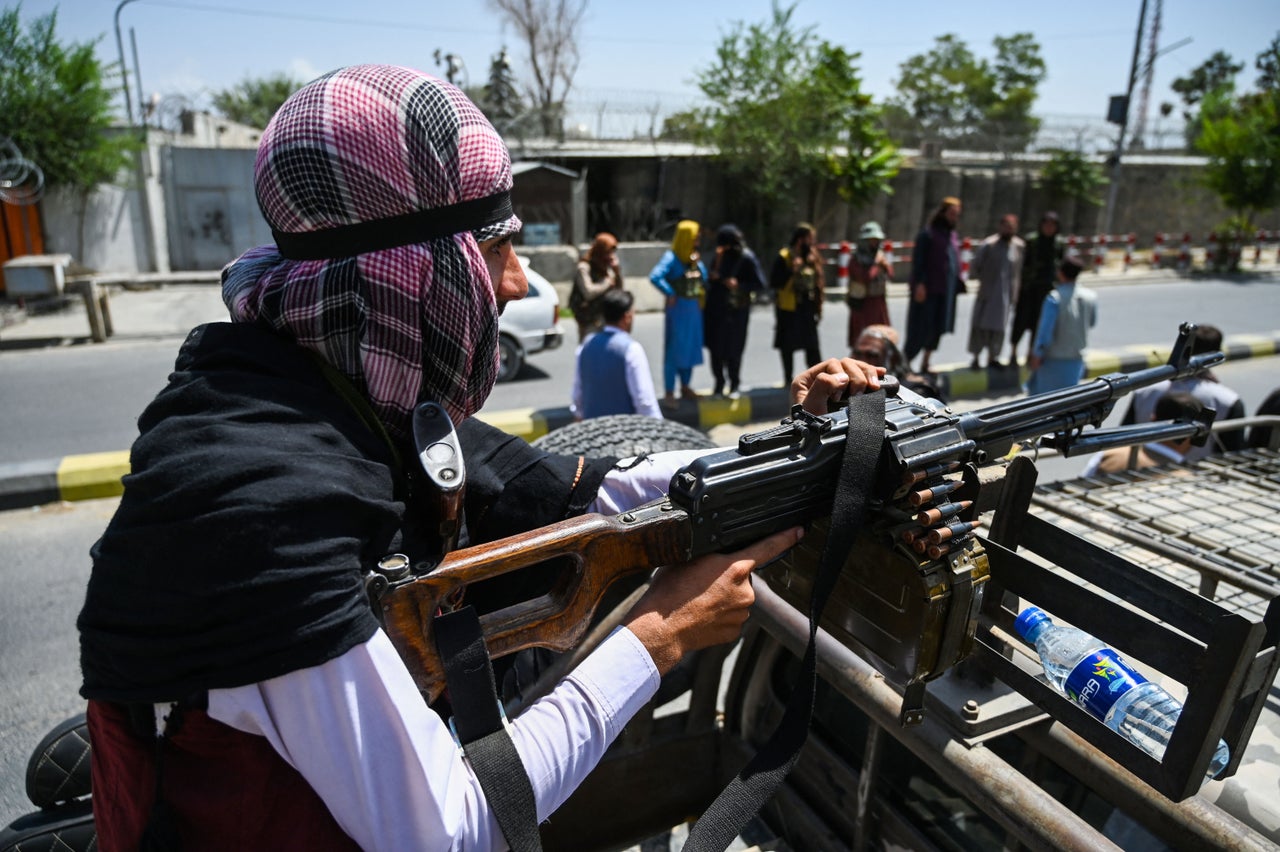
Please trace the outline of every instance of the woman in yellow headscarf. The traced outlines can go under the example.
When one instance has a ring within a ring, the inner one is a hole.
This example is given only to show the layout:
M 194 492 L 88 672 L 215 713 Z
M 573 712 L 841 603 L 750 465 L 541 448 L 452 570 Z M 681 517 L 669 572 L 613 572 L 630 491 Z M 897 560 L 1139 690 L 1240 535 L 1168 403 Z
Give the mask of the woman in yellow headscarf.
M 698 246 L 700 227 L 695 220 L 682 220 L 677 225 L 671 248 L 662 257 L 650 274 L 649 279 L 666 297 L 664 345 L 664 405 L 676 404 L 674 393 L 677 377 L 680 381 L 682 397 L 696 399 L 697 395 L 690 385 L 692 368 L 702 363 L 703 333 L 701 312 L 707 271 L 699 257 Z

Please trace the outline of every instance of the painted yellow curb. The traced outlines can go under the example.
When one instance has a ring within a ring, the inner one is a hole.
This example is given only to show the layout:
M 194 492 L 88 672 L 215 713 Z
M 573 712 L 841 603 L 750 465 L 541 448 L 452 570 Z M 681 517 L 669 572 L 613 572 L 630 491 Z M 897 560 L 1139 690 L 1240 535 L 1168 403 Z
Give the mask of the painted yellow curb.
M 699 417 L 701 428 L 705 429 L 720 425 L 731 424 L 746 424 L 752 422 L 752 407 L 749 395 L 743 394 L 737 400 L 726 397 L 702 397 L 699 402 Z
M 985 393 L 989 387 L 989 378 L 986 371 L 966 369 L 968 368 L 951 373 L 948 379 L 947 393 L 949 397 L 956 398 L 967 395 L 973 395 Z
M 549 432 L 545 416 L 539 411 L 532 408 L 506 410 L 490 413 L 483 413 L 476 415 L 482 421 L 509 434 L 520 437 L 531 442 Z
M 1120 356 L 1109 353 L 1091 353 L 1086 358 L 1086 377 L 1095 377 L 1121 371 L 1121 362 Z
M 120 479 L 130 471 L 129 451 L 115 451 L 64 457 L 60 463 L 56 474 L 58 487 L 61 498 L 69 501 L 118 496 L 124 492 Z
M 1236 335 L 1224 340 L 1224 347 L 1233 345 L 1238 346 L 1247 346 L 1250 350 L 1253 357 L 1264 357 L 1273 355 L 1277 353 L 1277 343 L 1275 339 L 1262 336 L 1248 335 Z
M 1169 355 L 1169 349 L 1154 349 L 1149 346 L 1133 345 L 1120 348 L 1122 352 L 1144 357 L 1148 368 L 1160 366 L 1167 363 Z

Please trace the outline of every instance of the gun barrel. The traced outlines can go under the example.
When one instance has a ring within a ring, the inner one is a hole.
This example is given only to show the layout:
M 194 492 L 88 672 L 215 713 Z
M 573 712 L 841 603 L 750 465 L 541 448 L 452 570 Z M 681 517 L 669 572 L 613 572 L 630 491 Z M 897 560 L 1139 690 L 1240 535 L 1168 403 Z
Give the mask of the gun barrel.
M 1116 400 L 1130 392 L 1162 381 L 1188 377 L 1226 360 L 1222 352 L 1212 352 L 1190 357 L 1182 364 L 1170 363 L 1126 374 L 1118 373 L 1100 377 L 1088 383 L 992 406 L 960 415 L 959 424 L 965 435 L 980 445 L 995 444 L 1073 430 L 1086 425 L 1100 425 L 1110 412 Z
M 1188 438 L 1199 439 L 1211 433 L 1211 424 L 1200 421 L 1174 422 L 1165 423 L 1153 422 L 1093 431 L 1084 436 L 1061 442 L 1056 439 L 1046 440 L 1045 445 L 1055 448 L 1065 457 L 1092 453 L 1117 447 Z

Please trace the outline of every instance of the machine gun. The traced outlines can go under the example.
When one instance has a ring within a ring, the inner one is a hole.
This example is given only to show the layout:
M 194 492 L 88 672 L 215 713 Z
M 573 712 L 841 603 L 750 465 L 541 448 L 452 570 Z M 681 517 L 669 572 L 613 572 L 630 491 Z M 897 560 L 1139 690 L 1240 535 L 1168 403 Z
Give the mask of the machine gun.
M 1212 411 L 1201 421 L 1098 430 L 1118 399 L 1131 390 L 1192 374 L 1223 361 L 1222 353 L 1189 354 L 1193 325 L 1183 324 L 1167 364 L 1129 374 L 1111 374 L 1079 386 L 960 414 L 898 389 L 896 381 L 886 381 L 885 428 L 869 521 L 850 555 L 833 599 L 824 627 L 870 656 L 889 678 L 906 689 L 902 723 L 920 722 L 924 684 L 963 659 L 970 651 L 988 569 L 981 543 L 974 538 L 982 488 L 977 468 L 999 461 L 1017 443 L 1037 440 L 1068 455 L 1085 443 L 1091 448 L 1174 438 L 1207 439 Z M 705 455 L 674 474 L 668 497 L 616 516 L 583 515 L 519 535 L 449 553 L 430 573 L 415 574 L 405 559 L 371 574 L 382 622 L 422 692 L 432 701 L 443 689 L 444 677 L 432 632 L 432 618 L 458 600 L 466 587 L 557 558 L 566 566 L 546 594 L 479 617 L 490 653 L 494 658 L 537 645 L 563 652 L 577 645 L 604 593 L 620 578 L 716 552 L 730 551 L 787 527 L 809 523 L 812 531 L 792 553 L 766 570 L 790 599 L 802 600 L 825 535 L 849 424 L 846 411 L 816 417 L 798 408 L 778 427 L 742 438 L 738 448 Z M 436 436 L 422 452 L 424 466 L 441 457 L 458 462 Z

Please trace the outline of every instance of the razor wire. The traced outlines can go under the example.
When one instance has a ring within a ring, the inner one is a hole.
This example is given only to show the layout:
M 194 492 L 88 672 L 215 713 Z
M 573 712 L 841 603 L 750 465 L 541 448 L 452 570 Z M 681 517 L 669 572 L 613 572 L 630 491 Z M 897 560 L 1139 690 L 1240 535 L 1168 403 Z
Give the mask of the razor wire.
M 43 172 L 37 164 L 23 156 L 21 152 L 11 138 L 5 137 L 0 142 L 0 201 L 9 204 L 23 206 L 35 204 L 44 196 L 45 180 Z

